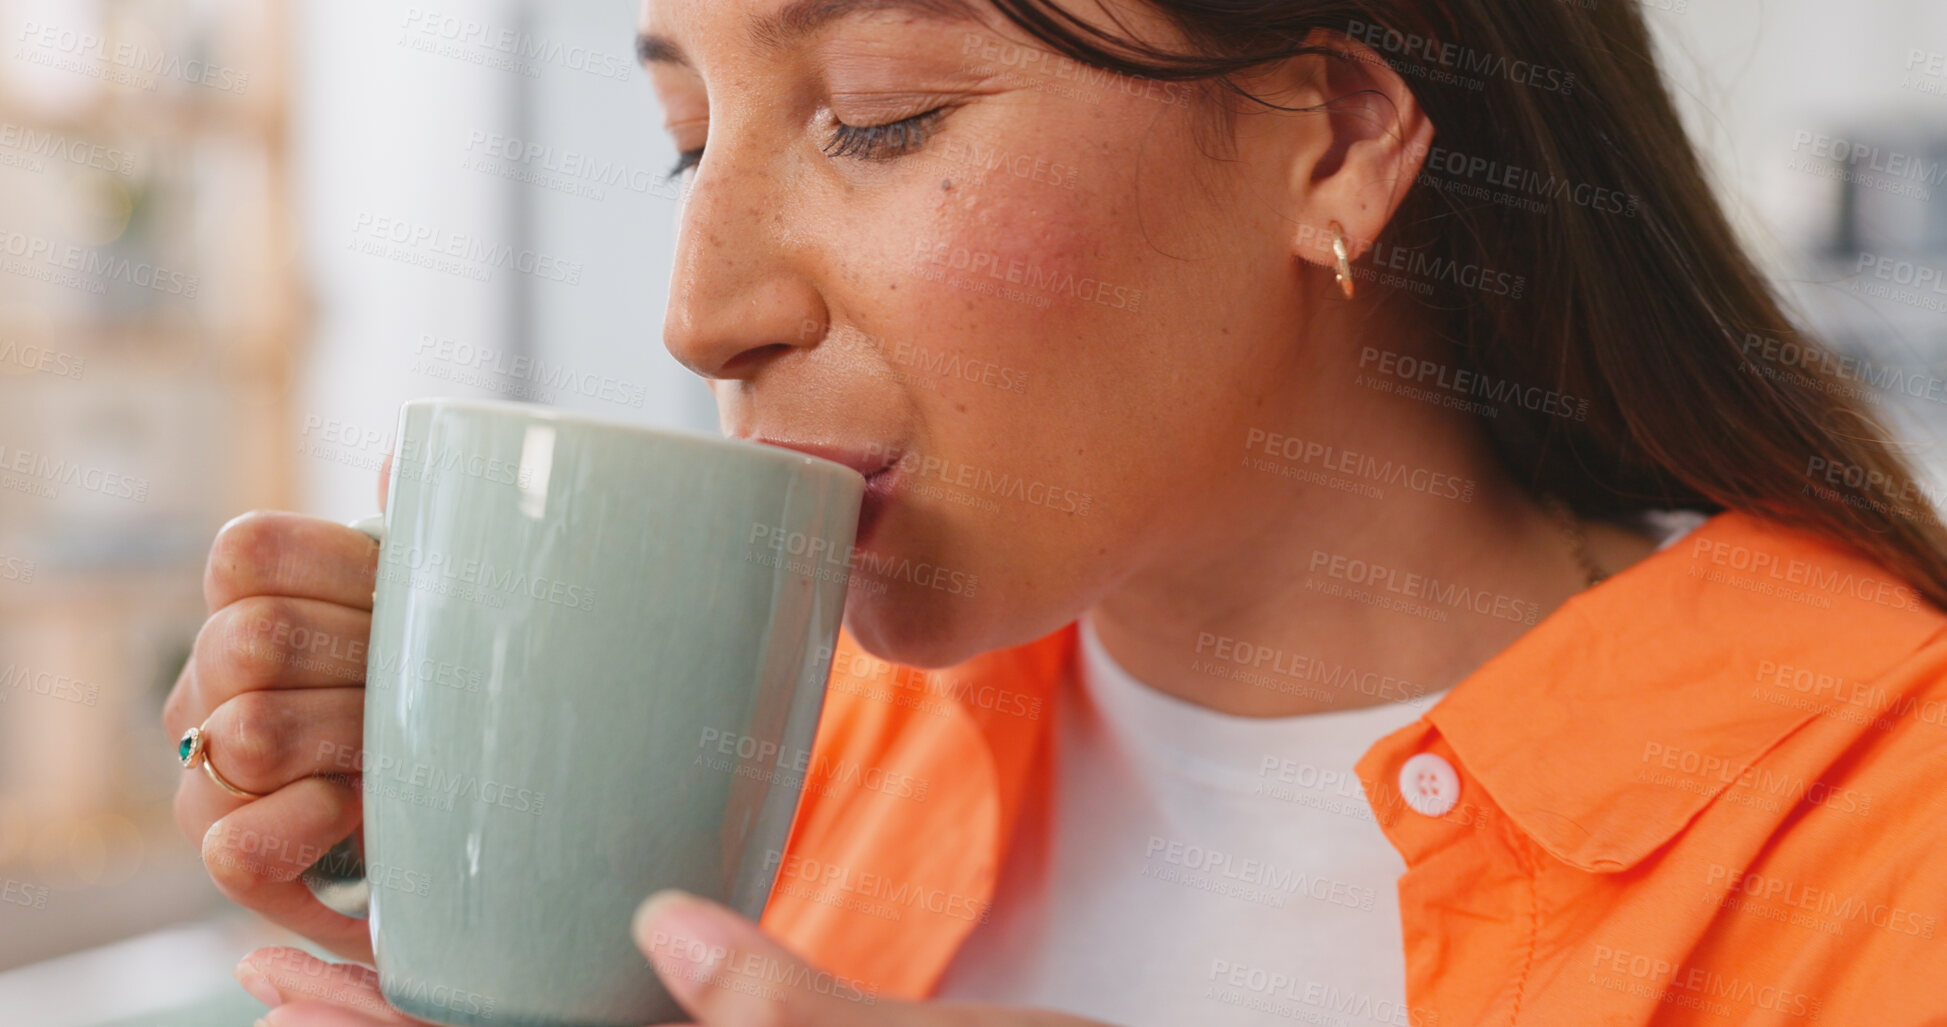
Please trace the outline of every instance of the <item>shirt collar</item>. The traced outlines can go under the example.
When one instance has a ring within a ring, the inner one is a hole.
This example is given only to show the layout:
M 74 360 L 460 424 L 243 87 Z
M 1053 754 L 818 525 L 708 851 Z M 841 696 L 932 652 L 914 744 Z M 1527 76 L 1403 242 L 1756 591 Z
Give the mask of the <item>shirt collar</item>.
M 1453 688 L 1425 716 L 1459 757 L 1463 778 L 1471 775 L 1518 827 L 1554 857 L 1587 871 L 1626 870 L 1673 837 L 1701 808 L 1793 730 L 1841 698 L 1841 687 L 1873 681 L 1942 628 L 1941 615 L 1883 567 L 1807 532 L 1729 511 L 1566 603 Z M 1383 739 L 1361 764 L 1361 776 L 1385 780 L 1372 758 L 1386 745 Z M 1662 768 L 1673 768 L 1684 786 L 1652 784 Z

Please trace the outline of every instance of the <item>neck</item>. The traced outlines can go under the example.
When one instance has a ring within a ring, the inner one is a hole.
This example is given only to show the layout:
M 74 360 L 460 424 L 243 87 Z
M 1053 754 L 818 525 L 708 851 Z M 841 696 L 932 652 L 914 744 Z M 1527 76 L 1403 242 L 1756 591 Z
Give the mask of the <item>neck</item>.
M 1255 441 L 1200 487 L 1196 507 L 1179 512 L 1154 554 L 1101 598 L 1088 614 L 1109 653 L 1134 676 L 1160 691 L 1222 712 L 1250 716 L 1288 716 L 1423 699 L 1451 687 L 1589 584 L 1574 545 L 1558 519 L 1517 486 L 1492 453 L 1473 416 L 1358 384 L 1259 408 L 1312 411 L 1304 426 L 1236 425 L 1236 437 Z M 1586 554 L 1611 576 L 1654 550 L 1655 540 L 1612 525 L 1582 521 Z M 1379 374 L 1351 367 L 1337 381 L 1371 381 Z M 1267 436 L 1272 433 L 1304 441 L 1289 446 Z

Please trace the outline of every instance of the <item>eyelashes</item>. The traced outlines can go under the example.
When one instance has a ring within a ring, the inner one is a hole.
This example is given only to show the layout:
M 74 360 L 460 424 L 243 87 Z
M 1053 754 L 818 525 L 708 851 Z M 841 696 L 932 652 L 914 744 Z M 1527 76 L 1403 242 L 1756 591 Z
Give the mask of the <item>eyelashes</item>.
M 860 126 L 835 123 L 831 139 L 822 150 L 829 156 L 836 157 L 854 156 L 867 160 L 889 160 L 919 150 L 948 109 L 943 106 L 897 121 L 878 125 Z
M 680 152 L 677 161 L 664 176 L 665 181 L 675 180 L 699 164 L 705 148 L 699 147 L 694 149 Z
M 833 158 L 847 157 L 872 161 L 887 161 L 915 152 L 921 148 L 950 108 L 944 106 L 892 122 L 865 126 L 856 126 L 834 121 L 830 138 L 820 151 Z M 706 148 L 699 147 L 679 153 L 677 161 L 664 176 L 666 181 L 677 179 L 700 164 Z

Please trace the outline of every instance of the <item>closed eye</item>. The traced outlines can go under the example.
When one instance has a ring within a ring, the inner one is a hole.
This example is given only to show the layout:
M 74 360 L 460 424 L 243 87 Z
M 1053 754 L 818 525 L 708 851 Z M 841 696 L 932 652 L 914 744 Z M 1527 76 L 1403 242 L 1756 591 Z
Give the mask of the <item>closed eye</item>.
M 855 126 L 834 120 L 831 138 L 820 151 L 832 157 L 852 157 L 863 160 L 885 161 L 909 154 L 921 148 L 950 107 L 943 106 L 892 122 L 873 125 Z M 680 152 L 677 161 L 665 176 L 665 180 L 672 180 L 699 166 L 705 151 L 704 146 Z

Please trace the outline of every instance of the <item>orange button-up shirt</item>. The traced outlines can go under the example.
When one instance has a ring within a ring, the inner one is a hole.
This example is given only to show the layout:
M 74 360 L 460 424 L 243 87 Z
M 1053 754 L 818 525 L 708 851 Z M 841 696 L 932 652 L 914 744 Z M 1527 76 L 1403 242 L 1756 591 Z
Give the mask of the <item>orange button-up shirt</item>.
M 1879 565 L 1812 535 L 1736 512 L 1715 516 L 1678 541 L 1570 600 L 1445 694 L 1418 721 L 1377 741 L 1356 764 L 1375 817 L 1408 866 L 1398 883 L 1409 1025 L 1837 1024 L 1876 1027 L 1947 1023 L 1947 630 L 1947 617 Z M 1044 638 L 933 672 L 888 664 L 841 633 L 802 801 L 762 925 L 814 964 L 886 995 L 928 995 L 968 931 L 984 917 L 1025 790 L 1047 786 L 1053 708 L 1074 668 L 1075 624 Z

